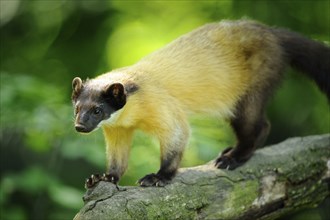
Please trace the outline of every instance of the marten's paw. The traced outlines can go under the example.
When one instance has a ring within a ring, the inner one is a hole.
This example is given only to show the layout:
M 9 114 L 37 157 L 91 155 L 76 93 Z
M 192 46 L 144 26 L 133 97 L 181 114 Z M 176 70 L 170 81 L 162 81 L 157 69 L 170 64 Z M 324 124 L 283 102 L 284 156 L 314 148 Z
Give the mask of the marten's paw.
M 99 175 L 101 174 L 94 174 L 90 176 L 92 177 L 87 178 L 85 182 L 85 187 L 86 189 L 94 187 L 98 182 L 103 181 L 107 182 L 111 182 L 115 184 L 118 182 L 119 178 L 113 175 L 107 174 Z
M 91 188 L 97 184 L 97 183 L 101 181 L 101 177 L 103 177 L 99 174 L 92 174 L 91 177 L 87 178 L 85 182 L 85 187 L 86 189 Z
M 238 166 L 242 165 L 242 163 L 238 163 L 235 158 L 233 158 L 223 155 L 222 155 L 216 159 L 216 161 L 215 166 L 220 169 L 223 169 L 232 170 L 238 167 Z
M 145 187 L 153 186 L 162 187 L 166 185 L 171 181 L 167 179 L 158 174 L 156 174 L 152 173 L 152 174 L 147 175 L 136 182 L 140 185 L 140 186 Z
M 220 169 L 223 169 L 232 170 L 242 165 L 246 160 L 239 160 L 235 158 L 233 154 L 234 150 L 233 146 L 232 147 L 226 148 L 216 160 L 215 162 L 215 166 Z
M 117 184 L 119 180 L 118 176 L 110 174 L 103 174 L 102 179 L 102 181 L 109 182 L 114 183 L 112 184 Z

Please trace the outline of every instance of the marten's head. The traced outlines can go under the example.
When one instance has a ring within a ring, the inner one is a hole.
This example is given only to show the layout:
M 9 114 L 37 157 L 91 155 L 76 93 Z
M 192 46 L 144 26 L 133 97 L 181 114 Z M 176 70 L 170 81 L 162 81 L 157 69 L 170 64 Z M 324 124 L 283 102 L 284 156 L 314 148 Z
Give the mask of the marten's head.
M 123 84 L 119 83 L 114 83 L 110 85 L 100 85 L 92 80 L 88 80 L 84 82 L 78 77 L 73 79 L 72 84 L 73 91 L 72 94 L 72 101 L 74 106 L 75 122 L 75 129 L 79 132 L 88 133 L 92 131 L 99 126 L 101 122 L 110 118 L 113 113 L 123 108 L 126 103 L 127 93 L 125 89 Z

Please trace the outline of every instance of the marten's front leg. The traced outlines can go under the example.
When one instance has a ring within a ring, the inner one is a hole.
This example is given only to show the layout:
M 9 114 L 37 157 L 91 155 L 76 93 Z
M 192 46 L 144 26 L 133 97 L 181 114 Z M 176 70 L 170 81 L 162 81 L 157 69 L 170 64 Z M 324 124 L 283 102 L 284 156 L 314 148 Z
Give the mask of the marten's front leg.
M 161 147 L 161 164 L 160 168 L 158 172 L 147 175 L 139 180 L 137 181 L 140 185 L 145 187 L 150 186 L 164 186 L 170 182 L 175 175 L 178 168 L 180 164 L 184 149 L 188 141 L 189 137 L 189 127 L 185 121 L 174 125 L 176 127 L 171 128 L 170 132 L 164 130 L 159 136 Z
M 106 148 L 108 164 L 108 170 L 106 174 L 100 175 L 96 174 L 87 179 L 85 185 L 86 188 L 91 188 L 97 183 L 101 181 L 111 182 L 117 184 L 123 174 L 126 170 L 128 164 L 128 160 L 133 133 L 133 129 L 117 128 L 112 128 L 104 127 L 103 129 L 106 142 Z

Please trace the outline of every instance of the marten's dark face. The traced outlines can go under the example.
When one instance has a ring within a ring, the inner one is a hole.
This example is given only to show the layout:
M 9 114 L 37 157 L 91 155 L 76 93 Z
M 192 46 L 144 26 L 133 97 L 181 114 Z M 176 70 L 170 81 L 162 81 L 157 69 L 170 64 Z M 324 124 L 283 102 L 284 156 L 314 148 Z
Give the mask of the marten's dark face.
M 111 85 L 104 89 L 100 88 L 96 88 L 91 84 L 87 83 L 83 84 L 80 78 L 75 78 L 72 83 L 73 87 L 72 99 L 74 107 L 75 119 L 75 128 L 78 132 L 87 133 L 92 131 L 99 126 L 102 121 L 110 118 L 113 113 L 120 109 L 125 105 L 126 101 L 126 96 L 124 92 L 124 88 L 122 84 L 117 83 Z
M 76 131 L 86 133 L 90 132 L 97 128 L 101 121 L 105 120 L 111 117 L 111 115 L 115 110 L 101 97 L 94 97 L 93 99 L 92 94 L 82 93 L 74 104 L 75 126 Z

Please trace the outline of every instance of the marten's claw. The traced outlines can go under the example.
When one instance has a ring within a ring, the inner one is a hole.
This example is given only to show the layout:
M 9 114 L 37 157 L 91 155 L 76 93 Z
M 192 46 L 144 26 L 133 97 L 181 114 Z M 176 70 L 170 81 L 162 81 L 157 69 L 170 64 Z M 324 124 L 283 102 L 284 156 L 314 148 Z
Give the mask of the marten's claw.
M 85 187 L 86 189 L 91 188 L 97 184 L 95 183 L 97 183 L 102 180 L 102 179 L 101 175 L 97 174 L 92 174 L 91 177 L 87 178 L 85 182 Z
M 242 158 L 242 154 L 238 154 L 238 151 L 235 149 L 237 148 L 229 147 L 222 151 L 221 155 L 217 158 L 215 162 L 215 166 L 220 169 L 222 169 L 233 170 L 242 165 L 248 160 L 250 156 L 243 155 L 245 156 L 243 157 Z
M 144 187 L 154 186 L 159 187 L 163 187 L 169 183 L 170 181 L 158 174 L 156 174 L 152 173 L 152 174 L 147 175 L 139 180 L 138 181 L 137 183 L 141 186 Z
M 110 182 L 116 184 L 118 183 L 119 179 L 117 176 L 109 174 L 103 174 L 102 179 L 103 181 Z
M 233 151 L 233 147 L 229 147 L 222 151 L 221 155 L 217 158 L 215 162 L 215 166 L 220 169 L 224 169 L 231 170 L 235 169 L 240 164 L 235 160 L 236 159 L 232 157 L 230 153 Z
M 243 164 L 238 162 L 237 162 L 235 158 L 233 158 L 223 155 L 220 156 L 220 157 L 216 159 L 216 161 L 215 166 L 220 169 L 223 169 L 232 170 L 238 167 L 239 166 Z
M 102 174 L 104 175 L 96 174 L 92 174 L 91 177 L 87 178 L 85 182 L 85 188 L 88 189 L 94 187 L 97 183 L 101 181 L 110 182 L 114 184 L 118 184 L 117 183 L 119 179 L 119 178 L 114 175 L 108 174 Z

